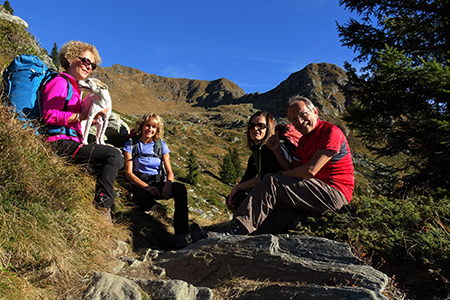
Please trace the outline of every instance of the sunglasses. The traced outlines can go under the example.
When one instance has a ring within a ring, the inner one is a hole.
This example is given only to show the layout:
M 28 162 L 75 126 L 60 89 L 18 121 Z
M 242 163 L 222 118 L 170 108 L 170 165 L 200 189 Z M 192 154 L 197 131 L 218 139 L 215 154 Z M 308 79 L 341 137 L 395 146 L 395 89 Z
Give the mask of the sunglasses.
M 89 58 L 83 57 L 85 58 L 78 57 L 79 60 L 80 58 L 81 63 L 85 66 L 91 66 L 93 72 L 97 67 L 97 64 L 91 62 Z
M 255 128 L 255 125 L 258 129 L 262 130 L 268 127 L 267 126 L 265 123 L 249 123 L 248 125 L 248 129 L 251 130 Z

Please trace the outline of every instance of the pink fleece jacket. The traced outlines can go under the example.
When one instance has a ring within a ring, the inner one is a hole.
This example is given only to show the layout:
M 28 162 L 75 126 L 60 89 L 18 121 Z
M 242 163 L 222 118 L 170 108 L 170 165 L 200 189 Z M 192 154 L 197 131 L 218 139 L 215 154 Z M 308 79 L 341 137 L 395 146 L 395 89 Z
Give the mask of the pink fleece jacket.
M 72 122 L 68 123 L 68 119 L 74 114 L 80 113 L 81 107 L 81 94 L 76 81 L 73 77 L 66 73 L 63 73 L 68 79 L 73 88 L 73 96 L 69 101 L 67 111 L 64 111 L 65 99 L 68 93 L 67 81 L 59 75 L 46 84 L 43 89 L 42 92 L 43 119 L 46 124 L 64 126 L 75 130 L 81 134 L 81 129 L 80 122 Z M 46 141 L 50 142 L 62 139 L 67 139 L 82 143 L 81 138 L 69 136 L 62 134 L 61 135 L 49 136 Z

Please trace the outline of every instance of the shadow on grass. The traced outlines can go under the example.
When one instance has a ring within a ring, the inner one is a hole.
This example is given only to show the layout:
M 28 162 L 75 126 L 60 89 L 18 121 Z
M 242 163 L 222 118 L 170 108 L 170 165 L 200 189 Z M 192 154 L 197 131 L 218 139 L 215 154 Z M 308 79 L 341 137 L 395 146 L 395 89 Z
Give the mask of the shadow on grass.
M 136 250 L 140 248 L 147 248 L 163 250 L 174 250 L 176 247 L 175 241 L 173 233 L 170 233 L 167 229 L 171 221 L 167 216 L 164 206 L 158 203 L 152 215 L 146 213 L 134 207 L 127 207 L 115 213 L 115 218 L 120 222 L 125 222 L 130 225 L 128 226 L 132 233 L 132 240 L 133 250 Z
M 220 178 L 211 172 L 207 170 L 206 171 L 202 171 L 203 174 L 206 174 L 210 176 L 219 181 L 221 180 Z

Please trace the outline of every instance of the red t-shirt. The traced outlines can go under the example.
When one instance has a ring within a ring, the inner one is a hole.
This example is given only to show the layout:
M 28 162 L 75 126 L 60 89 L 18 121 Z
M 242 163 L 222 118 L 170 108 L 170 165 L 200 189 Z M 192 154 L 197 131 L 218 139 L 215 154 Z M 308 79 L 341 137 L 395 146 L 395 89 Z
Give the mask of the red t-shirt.
M 318 179 L 331 186 L 339 190 L 346 198 L 350 202 L 353 193 L 354 185 L 354 179 L 352 158 L 350 149 L 346 138 L 341 129 L 330 123 L 319 119 L 316 128 L 307 135 L 301 137 L 297 148 L 294 157 L 303 164 L 308 163 L 313 157 L 317 150 L 332 150 L 337 152 L 319 171 L 314 178 Z

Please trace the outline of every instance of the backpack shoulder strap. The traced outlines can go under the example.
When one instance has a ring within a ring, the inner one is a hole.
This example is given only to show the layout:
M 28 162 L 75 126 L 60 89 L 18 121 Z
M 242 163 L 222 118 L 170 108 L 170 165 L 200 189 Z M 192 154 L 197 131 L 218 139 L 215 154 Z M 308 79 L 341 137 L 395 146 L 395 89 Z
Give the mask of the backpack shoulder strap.
M 70 99 L 72 98 L 73 94 L 73 88 L 68 78 L 64 74 L 60 73 L 59 75 L 65 79 L 67 83 L 67 88 L 68 92 L 65 100 L 66 100 L 65 108 L 67 109 L 67 106 Z
M 66 95 L 63 111 L 67 111 L 68 109 L 68 104 L 73 95 L 73 88 L 68 78 L 64 74 L 55 72 L 50 72 L 47 76 L 47 77 L 42 83 L 40 89 L 46 84 L 59 75 L 66 80 L 67 84 L 67 97 Z M 41 93 L 39 93 L 38 98 L 39 110 L 43 109 L 42 108 L 41 99 Z
M 63 106 L 63 111 L 68 111 L 68 104 L 71 99 L 73 95 L 73 87 L 68 78 L 68 77 L 61 73 L 58 73 L 50 70 L 41 84 L 37 98 L 37 102 L 39 110 L 39 115 L 42 116 L 42 102 L 41 104 L 42 90 L 43 86 L 53 79 L 59 75 L 66 80 L 67 84 L 67 95 L 65 99 L 64 108 Z M 82 138 L 82 136 L 75 130 L 71 128 L 65 126 L 53 125 L 49 125 L 45 124 L 42 131 L 48 135 L 53 135 L 64 134 L 68 136 L 78 137 Z
M 139 138 L 135 136 L 130 139 L 130 143 L 132 152 L 132 158 L 133 160 L 137 157 L 139 156 L 138 149 Z
M 158 140 L 154 142 L 154 146 L 153 151 L 155 154 L 147 154 L 139 153 L 138 145 L 139 143 L 139 137 L 133 137 L 130 139 L 131 141 L 132 158 L 134 159 L 141 156 L 148 157 L 158 157 L 161 161 L 162 164 L 162 145 L 161 140 Z
M 156 141 L 155 140 L 154 147 L 154 152 L 157 154 L 158 158 L 162 160 L 162 140 L 160 139 Z
M 158 168 L 157 182 L 158 181 L 164 180 L 166 174 L 165 172 L 164 163 L 162 157 L 163 157 L 162 150 L 162 140 L 160 139 L 156 141 L 155 142 L 154 147 L 154 151 L 160 160 L 160 164 Z

